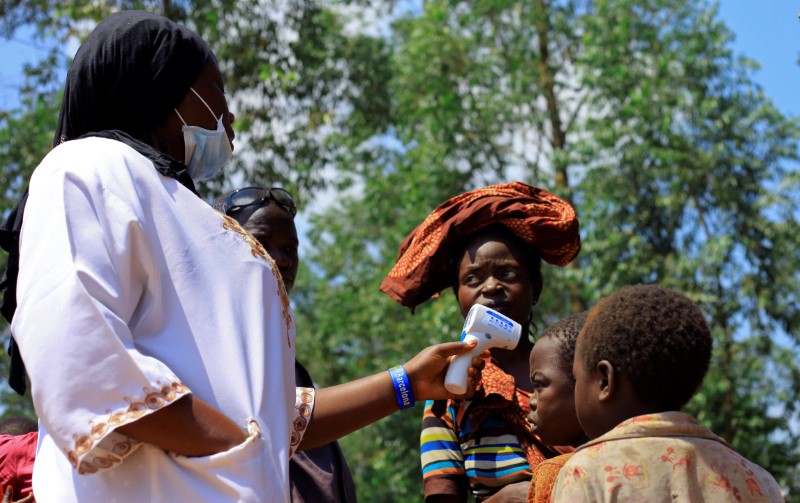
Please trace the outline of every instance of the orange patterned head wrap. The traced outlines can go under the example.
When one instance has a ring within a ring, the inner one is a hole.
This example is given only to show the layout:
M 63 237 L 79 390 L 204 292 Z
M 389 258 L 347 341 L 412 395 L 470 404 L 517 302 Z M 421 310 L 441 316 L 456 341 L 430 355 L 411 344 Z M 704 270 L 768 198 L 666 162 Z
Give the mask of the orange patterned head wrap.
M 580 249 L 579 224 L 572 205 L 544 189 L 518 182 L 489 186 L 461 194 L 446 201 L 435 209 L 401 244 L 396 264 L 382 283 L 380 289 L 401 304 L 412 309 L 453 284 L 449 268 L 449 259 L 452 255 L 454 246 L 460 243 L 463 238 L 489 225 L 502 225 L 524 241 L 539 251 L 541 258 L 549 263 L 564 267 L 576 257 Z

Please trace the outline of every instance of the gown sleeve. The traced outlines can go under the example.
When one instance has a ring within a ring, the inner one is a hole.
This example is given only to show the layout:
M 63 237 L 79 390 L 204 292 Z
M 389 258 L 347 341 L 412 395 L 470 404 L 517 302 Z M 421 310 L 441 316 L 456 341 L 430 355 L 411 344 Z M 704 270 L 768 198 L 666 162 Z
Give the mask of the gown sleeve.
M 30 377 L 34 406 L 46 433 L 51 436 L 79 474 L 88 474 L 117 466 L 142 443 L 114 431 L 168 405 L 191 392 L 164 363 L 137 350 L 130 323 L 153 276 L 153 256 L 158 250 L 142 224 L 148 217 L 145 204 L 138 200 L 131 164 L 150 163 L 144 158 L 130 160 L 132 153 L 113 148 L 81 150 L 81 140 L 69 142 L 51 152 L 32 176 L 20 243 L 21 258 L 17 296 L 19 304 L 11 327 Z
M 292 425 L 292 430 L 290 438 L 289 451 L 290 457 L 293 456 L 302 440 L 312 417 L 313 407 L 314 409 L 316 389 L 308 387 L 295 387 L 296 397 L 294 411 L 294 419 Z

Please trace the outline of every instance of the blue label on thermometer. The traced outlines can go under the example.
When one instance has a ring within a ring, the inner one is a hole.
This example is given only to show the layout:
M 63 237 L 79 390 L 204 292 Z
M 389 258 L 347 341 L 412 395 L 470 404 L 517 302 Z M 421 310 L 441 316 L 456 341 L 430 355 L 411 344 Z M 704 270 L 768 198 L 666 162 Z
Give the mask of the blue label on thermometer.
M 512 333 L 514 325 L 514 322 L 502 316 L 495 312 L 487 311 L 484 316 L 483 323 L 488 326 L 504 331 L 506 333 Z

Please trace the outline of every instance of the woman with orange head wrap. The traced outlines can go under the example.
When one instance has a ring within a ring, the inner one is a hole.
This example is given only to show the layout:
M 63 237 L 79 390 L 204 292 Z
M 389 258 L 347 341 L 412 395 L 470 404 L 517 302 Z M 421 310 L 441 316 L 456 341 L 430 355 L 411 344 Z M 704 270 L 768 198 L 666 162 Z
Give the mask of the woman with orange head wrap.
M 566 266 L 580 251 L 579 224 L 571 204 L 543 189 L 518 182 L 483 187 L 449 199 L 434 210 L 401 244 L 396 265 L 382 283 L 381 290 L 403 305 L 412 309 L 448 288 L 453 288 L 463 316 L 476 304 L 486 305 L 523 325 L 523 334 L 515 350 L 493 349 L 491 361 L 486 364 L 478 391 L 469 401 L 430 401 L 426 403 L 421 434 L 421 457 L 426 501 L 466 501 L 469 491 L 480 501 L 524 501 L 532 471 L 540 462 L 562 451 L 543 444 L 530 430 L 528 400 L 531 390 L 528 357 L 533 344 L 528 335 L 532 312 L 542 290 L 541 260 L 559 266 Z

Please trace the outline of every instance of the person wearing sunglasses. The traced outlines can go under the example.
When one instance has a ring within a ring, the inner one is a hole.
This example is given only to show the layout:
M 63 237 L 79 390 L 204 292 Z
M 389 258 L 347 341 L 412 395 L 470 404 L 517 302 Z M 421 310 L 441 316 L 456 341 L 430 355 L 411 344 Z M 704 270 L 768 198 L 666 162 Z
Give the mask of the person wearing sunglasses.
M 246 207 L 261 206 L 266 206 L 270 201 L 274 201 L 278 205 L 288 212 L 293 219 L 296 216 L 297 210 L 296 204 L 291 194 L 283 188 L 277 187 L 265 187 L 252 186 L 238 189 L 226 194 L 219 203 L 215 205 L 218 210 L 228 215 L 237 215 L 239 211 Z M 241 216 L 234 216 L 241 222 Z
M 294 218 L 297 212 L 295 201 L 288 191 L 275 187 L 246 187 L 227 193 L 215 207 L 233 218 L 260 243 L 275 262 L 281 274 L 287 293 L 291 293 L 298 270 L 298 238 Z M 350 471 L 338 442 L 334 441 L 319 447 L 296 453 L 290 460 L 289 468 L 292 502 L 308 502 L 353 503 L 357 501 L 355 487 Z M 307 369 L 295 358 L 295 376 L 296 386 L 313 387 L 314 383 Z
M 296 204 L 291 194 L 282 188 L 274 187 L 247 187 L 232 191 L 223 197 L 214 207 L 223 213 L 232 217 L 263 246 L 277 265 L 288 294 L 292 289 L 298 269 L 298 241 L 294 218 L 297 212 Z

